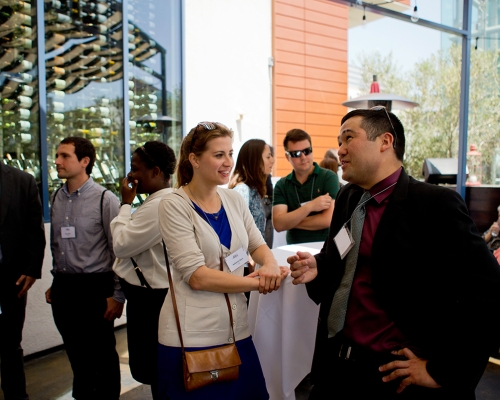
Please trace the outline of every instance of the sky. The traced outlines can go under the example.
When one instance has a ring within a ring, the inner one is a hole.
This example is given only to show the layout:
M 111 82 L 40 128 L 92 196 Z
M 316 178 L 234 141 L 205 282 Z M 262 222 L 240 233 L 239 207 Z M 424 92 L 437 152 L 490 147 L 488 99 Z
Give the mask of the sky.
M 353 64 L 358 54 L 372 52 L 378 49 L 384 56 L 392 51 L 394 59 L 404 69 L 410 69 L 416 62 L 424 60 L 441 48 L 441 32 L 422 27 L 412 23 L 401 21 L 386 17 L 370 22 L 374 15 L 366 12 L 367 21 L 366 25 L 350 29 L 348 35 L 349 48 L 348 53 L 349 65 Z M 441 0 L 418 0 L 418 7 L 419 17 L 435 22 L 441 22 Z M 411 0 L 411 7 L 407 13 L 412 11 L 416 0 Z

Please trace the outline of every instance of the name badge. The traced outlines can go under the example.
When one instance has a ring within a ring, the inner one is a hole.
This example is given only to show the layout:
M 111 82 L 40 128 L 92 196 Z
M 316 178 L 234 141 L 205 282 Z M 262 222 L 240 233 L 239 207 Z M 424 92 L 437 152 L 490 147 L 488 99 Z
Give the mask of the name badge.
M 351 234 L 346 225 L 344 225 L 333 239 L 336 245 L 342 260 L 346 256 L 349 251 L 354 245 L 354 241 Z
M 242 247 L 225 258 L 226 263 L 228 266 L 231 272 L 242 266 L 243 266 L 249 262 L 249 260 L 247 252 L 246 252 Z
M 75 238 L 76 236 L 75 226 L 69 226 L 67 227 L 61 227 L 61 237 L 64 238 Z

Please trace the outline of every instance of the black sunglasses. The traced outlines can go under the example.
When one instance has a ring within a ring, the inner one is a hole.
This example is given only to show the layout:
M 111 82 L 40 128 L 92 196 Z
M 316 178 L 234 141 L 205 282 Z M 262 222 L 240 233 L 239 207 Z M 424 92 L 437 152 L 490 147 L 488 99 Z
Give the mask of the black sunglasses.
M 193 133 L 193 134 L 190 146 L 190 153 L 192 153 L 193 152 L 194 144 L 196 140 L 196 136 L 199 128 L 203 128 L 208 131 L 217 129 L 217 125 L 224 125 L 217 122 L 209 122 L 206 121 L 198 123 Z
M 288 151 L 284 152 L 288 155 L 293 158 L 298 158 L 303 154 L 306 156 L 310 155 L 313 152 L 312 147 L 308 147 L 308 148 L 302 150 Z
M 385 106 L 376 106 L 369 109 L 370 110 L 377 111 L 384 110 L 392 128 L 394 135 L 393 148 L 396 149 L 397 143 L 397 134 L 392 122 L 389 114 Z

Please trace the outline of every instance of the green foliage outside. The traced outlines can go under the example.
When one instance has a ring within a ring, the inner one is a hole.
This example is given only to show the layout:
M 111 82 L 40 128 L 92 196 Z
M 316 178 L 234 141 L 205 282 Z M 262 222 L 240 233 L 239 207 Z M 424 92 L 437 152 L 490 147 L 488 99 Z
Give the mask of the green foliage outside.
M 381 92 L 397 94 L 417 102 L 420 106 L 407 110 L 393 110 L 405 126 L 406 140 L 406 152 L 404 164 L 406 170 L 417 179 L 422 179 L 422 166 L 425 158 L 444 158 L 457 157 L 458 149 L 461 63 L 461 46 L 455 45 L 450 48 L 433 55 L 415 65 L 411 70 L 403 71 L 391 54 L 385 56 L 376 51 L 370 54 L 362 54 L 358 59 L 357 66 L 361 68 L 364 85 L 362 94 L 368 94 L 374 73 L 378 76 Z M 500 147 L 500 96 L 499 51 L 472 50 L 471 57 L 468 144 L 475 144 L 481 153 L 482 171 L 482 184 L 495 184 L 495 177 L 500 175 L 500 167 L 495 168 L 495 157 Z M 473 166 L 468 159 L 469 170 Z

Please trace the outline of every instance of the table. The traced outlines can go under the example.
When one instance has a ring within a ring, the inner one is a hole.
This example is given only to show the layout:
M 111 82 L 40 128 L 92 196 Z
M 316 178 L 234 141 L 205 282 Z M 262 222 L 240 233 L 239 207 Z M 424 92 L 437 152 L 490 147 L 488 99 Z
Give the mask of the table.
M 248 312 L 250 329 L 266 380 L 266 384 L 271 400 L 295 400 L 295 389 L 311 369 L 319 308 L 308 296 L 305 285 L 293 285 L 291 276 L 287 276 L 278 291 L 263 295 L 255 291 L 251 293 Z M 316 242 L 282 246 L 271 250 L 280 266 L 289 266 L 285 259 L 299 251 L 307 251 L 315 255 L 322 247 L 324 242 Z

